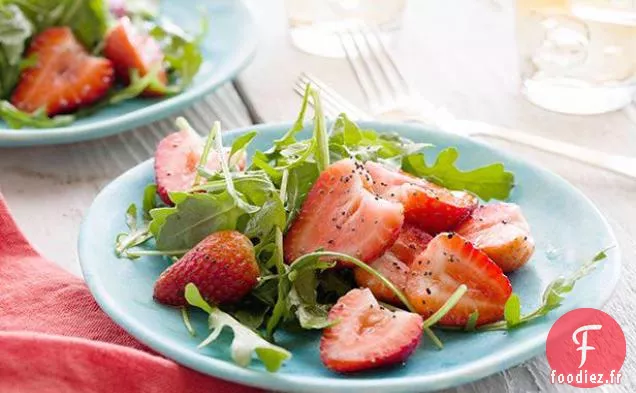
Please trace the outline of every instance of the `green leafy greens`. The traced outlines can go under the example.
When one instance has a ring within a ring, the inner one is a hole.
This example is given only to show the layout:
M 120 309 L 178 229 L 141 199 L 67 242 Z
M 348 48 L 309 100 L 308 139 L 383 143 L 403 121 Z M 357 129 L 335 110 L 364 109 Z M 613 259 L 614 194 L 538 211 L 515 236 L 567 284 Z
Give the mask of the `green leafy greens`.
M 0 0 L 0 99 L 7 97 L 17 82 L 21 68 L 22 54 L 25 48 L 27 41 L 33 33 L 33 26 L 29 20 L 18 6 L 14 4 L 3 5 Z
M 416 176 L 426 178 L 440 185 L 453 190 L 464 190 L 472 192 L 484 200 L 497 199 L 502 200 L 507 199 L 514 185 L 514 177 L 513 173 L 505 170 L 503 164 L 496 163 L 469 171 L 463 171 L 454 166 L 460 154 L 456 148 L 451 147 L 441 151 L 433 165 L 428 166 L 423 154 L 413 154 L 405 156 L 402 165 L 403 170 Z
M 209 323 L 212 333 L 198 346 L 201 347 L 211 344 L 220 334 L 224 327 L 228 327 L 233 331 L 234 335 L 231 346 L 231 355 L 233 360 L 241 366 L 246 367 L 250 364 L 253 354 L 256 354 L 265 366 L 268 371 L 273 372 L 277 371 L 285 360 L 291 358 L 291 353 L 285 349 L 272 344 L 266 341 L 253 331 L 243 325 L 231 316 L 217 308 L 210 305 L 204 300 L 195 285 L 191 283 L 186 285 L 185 292 L 186 299 L 190 305 L 197 307 L 201 309 L 209 314 Z
M 10 102 L 2 100 L 0 103 L 0 118 L 4 120 L 11 128 L 18 129 L 26 127 L 39 128 L 49 128 L 66 126 L 75 120 L 75 115 L 59 115 L 52 117 L 48 116 L 43 108 L 39 109 L 32 113 L 24 112 L 14 107 Z
M 236 363 L 245 366 L 256 356 L 270 372 L 276 371 L 291 354 L 275 344 L 277 329 L 323 329 L 340 322 L 328 319 L 328 312 L 337 299 L 356 286 L 350 269 L 333 269 L 336 260 L 346 261 L 374 276 L 395 294 L 405 310 L 415 311 L 405 294 L 369 265 L 349 255 L 320 250 L 303 255 L 292 261 L 285 261 L 283 245 L 284 233 L 297 215 L 310 189 L 320 174 L 331 162 L 350 157 L 363 161 L 374 160 L 451 188 L 471 191 L 483 199 L 507 198 L 515 178 L 500 163 L 463 172 L 454 165 L 459 155 L 454 148 L 441 150 L 434 164 L 428 165 L 421 150 L 428 148 L 430 144 L 416 144 L 398 135 L 361 129 L 343 114 L 328 128 L 323 115 L 318 94 L 307 87 L 298 117 L 290 129 L 267 150 L 253 152 L 250 166 L 243 172 L 235 170 L 237 162 L 243 159 L 257 132 L 248 132 L 235 139 L 229 150 L 224 148 L 219 123 L 215 124 L 207 138 L 197 170 L 197 176 L 190 189 L 170 194 L 171 206 L 157 204 L 156 185 L 148 185 L 143 196 L 143 212 L 139 215 L 135 204 L 129 207 L 126 220 L 128 231 L 117 236 L 115 251 L 118 256 L 132 258 L 153 255 L 175 258 L 185 254 L 210 233 L 226 229 L 237 230 L 251 239 L 260 271 L 258 283 L 247 296 L 236 304 L 216 306 L 207 303 L 192 283 L 186 287 L 186 297 L 189 303 L 208 312 L 211 333 L 200 345 L 212 344 L 227 326 L 234 332 L 230 353 Z M 566 293 L 605 256 L 601 253 L 572 277 L 555 281 L 546 290 L 543 306 L 528 314 L 522 314 L 520 297 L 512 294 L 505 307 L 505 320 L 477 327 L 478 312 L 472 313 L 463 331 L 502 330 L 514 328 L 539 317 L 559 306 Z M 469 288 L 461 284 L 439 309 L 423 322 L 422 330 L 440 350 L 444 345 L 432 329 L 457 303 Z M 221 160 L 220 170 L 208 171 L 205 165 L 212 149 Z M 182 310 L 183 321 L 190 334 L 194 334 L 187 312 Z M 194 131 L 184 119 L 178 119 L 179 128 Z M 312 123 L 306 121 L 309 103 L 314 107 Z
M 194 77 L 198 72 L 203 61 L 203 57 L 201 52 L 197 38 L 192 36 L 187 33 L 177 25 L 164 18 L 160 18 L 145 22 L 145 27 L 150 34 L 160 45 L 164 54 L 166 62 L 174 80 L 174 90 L 179 91 L 190 85 Z M 207 29 L 207 25 L 203 22 L 200 35 L 204 35 Z
M 87 48 L 92 49 L 102 41 L 108 27 L 108 9 L 106 0 L 0 0 L 0 6 L 6 7 L 12 5 L 18 6 L 34 27 L 34 33 L 38 33 L 50 27 L 57 26 L 69 26 L 75 35 Z
M 174 23 L 157 15 L 155 2 L 141 1 L 132 1 L 126 4 L 126 11 L 136 24 L 138 28 L 148 32 L 159 44 L 164 54 L 166 68 L 169 74 L 168 87 L 157 78 L 160 66 L 141 76 L 137 70 L 131 70 L 130 83 L 126 86 L 114 88 L 108 95 L 94 105 L 80 110 L 72 114 L 49 117 L 43 107 L 30 114 L 22 111 L 2 99 L 7 99 L 19 80 L 20 72 L 26 68 L 37 65 L 37 58 L 22 58 L 29 40 L 35 35 L 52 26 L 68 26 L 81 43 L 92 53 L 97 54 L 101 52 L 105 35 L 111 21 L 106 0 L 0 0 L 0 117 L 12 128 L 52 128 L 66 126 L 79 118 L 88 116 L 105 107 L 138 97 L 149 87 L 154 91 L 168 95 L 179 93 L 191 84 L 203 61 L 200 45 L 201 38 L 207 33 L 207 17 L 202 17 L 202 29 L 197 37 L 190 35 Z
M 562 302 L 565 298 L 573 289 L 577 281 L 586 276 L 596 268 L 599 262 L 603 260 L 607 257 L 606 253 L 609 248 L 598 253 L 589 261 L 583 265 L 569 277 L 560 277 L 550 283 L 544 291 L 541 304 L 534 310 L 526 314 L 522 314 L 520 300 L 517 294 L 512 294 L 505 305 L 504 320 L 481 326 L 476 329 L 485 331 L 494 330 L 504 330 L 518 327 L 534 320 L 547 314 L 551 311 L 561 306 Z

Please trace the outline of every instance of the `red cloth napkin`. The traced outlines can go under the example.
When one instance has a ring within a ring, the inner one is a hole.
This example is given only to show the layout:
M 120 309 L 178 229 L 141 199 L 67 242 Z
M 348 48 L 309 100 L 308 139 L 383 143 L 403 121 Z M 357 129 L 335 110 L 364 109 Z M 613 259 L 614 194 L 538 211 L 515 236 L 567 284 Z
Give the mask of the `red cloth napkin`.
M 83 281 L 41 257 L 26 240 L 12 218 L 0 193 L 0 393 L 29 393 L 156 392 L 176 393 L 183 392 L 226 392 L 249 393 L 257 391 L 252 388 L 213 378 L 181 366 L 154 353 L 120 328 L 101 311 Z

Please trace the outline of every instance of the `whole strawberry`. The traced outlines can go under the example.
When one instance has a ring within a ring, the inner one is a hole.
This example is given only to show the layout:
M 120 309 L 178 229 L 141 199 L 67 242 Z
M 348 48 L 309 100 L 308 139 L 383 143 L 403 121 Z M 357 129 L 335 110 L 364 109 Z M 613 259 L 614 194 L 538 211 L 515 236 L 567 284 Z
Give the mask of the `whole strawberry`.
M 208 236 L 187 253 L 177 262 L 162 273 L 155 284 L 154 291 L 154 299 L 161 303 L 176 306 L 185 306 L 184 287 L 189 283 L 194 283 L 205 299 L 215 304 L 223 304 L 236 302 L 249 293 L 256 284 L 259 276 L 259 268 L 256 260 L 252 243 L 246 236 L 235 230 L 227 230 L 214 233 Z

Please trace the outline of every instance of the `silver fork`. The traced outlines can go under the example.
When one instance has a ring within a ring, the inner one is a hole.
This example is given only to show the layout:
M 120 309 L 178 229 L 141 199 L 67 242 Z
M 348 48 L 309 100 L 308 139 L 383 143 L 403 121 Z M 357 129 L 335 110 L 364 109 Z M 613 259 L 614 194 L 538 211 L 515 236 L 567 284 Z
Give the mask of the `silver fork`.
M 379 31 L 374 28 L 364 27 L 359 30 L 346 32 L 339 35 L 344 50 L 350 65 L 363 92 L 371 110 L 370 115 L 357 108 L 316 78 L 306 74 L 302 74 L 297 85 L 301 86 L 308 82 L 319 87 L 322 91 L 326 107 L 335 107 L 349 114 L 349 108 L 354 109 L 350 116 L 361 119 L 368 118 L 409 120 L 425 123 L 449 132 L 466 136 L 479 136 L 495 138 L 528 146 L 559 155 L 636 179 L 636 157 L 630 157 L 610 154 L 560 141 L 529 134 L 524 132 L 477 121 L 457 119 L 448 111 L 422 99 L 417 93 L 413 92 L 387 49 Z

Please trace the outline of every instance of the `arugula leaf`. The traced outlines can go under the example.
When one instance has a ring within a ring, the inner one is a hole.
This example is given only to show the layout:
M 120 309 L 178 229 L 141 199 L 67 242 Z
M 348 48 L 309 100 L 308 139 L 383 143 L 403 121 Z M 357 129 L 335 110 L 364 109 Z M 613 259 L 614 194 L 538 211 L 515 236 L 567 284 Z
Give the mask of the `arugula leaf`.
M 313 99 L 314 107 L 314 137 L 316 148 L 315 155 L 315 159 L 318 165 L 318 170 L 321 172 L 329 166 L 329 147 L 328 136 L 325 123 L 325 117 L 322 108 L 319 93 L 314 90 L 310 90 Z
M 150 220 L 151 218 L 150 214 L 150 210 L 156 208 L 156 204 L 157 202 L 156 198 L 157 192 L 157 185 L 153 183 L 146 186 L 144 190 L 142 207 L 143 209 L 143 216 L 145 220 Z
M 297 118 L 292 126 L 281 139 L 278 139 L 273 142 L 273 149 L 269 153 L 280 151 L 286 147 L 295 143 L 296 141 L 296 135 L 304 129 L 304 125 L 307 107 L 311 89 L 311 85 L 307 84 L 305 90 L 302 100 L 301 104 L 301 108 L 297 117 Z
M 152 218 L 150 229 L 156 239 L 156 249 L 161 250 L 173 250 L 190 249 L 208 235 L 217 231 L 229 229 L 236 229 L 239 217 L 244 214 L 243 210 L 236 206 L 234 199 L 226 192 L 215 194 L 204 194 L 198 193 L 188 194 L 176 203 L 175 207 L 154 209 L 149 212 Z
M 158 75 L 161 69 L 159 66 L 156 66 L 141 78 L 137 69 L 132 69 L 130 73 L 130 83 L 125 87 L 110 94 L 108 98 L 97 104 L 99 108 L 120 103 L 124 101 L 138 97 L 141 94 L 148 88 L 150 88 L 154 91 L 166 94 L 174 93 L 164 85 L 164 83 L 159 80 Z M 91 114 L 95 108 L 92 108 Z
M 299 211 L 310 189 L 320 174 L 319 170 L 316 164 L 312 162 L 305 162 L 295 167 L 288 170 L 288 179 L 286 191 L 286 207 L 288 212 L 287 225 L 291 224 Z
M 333 133 L 329 141 L 331 155 L 335 161 L 345 158 L 352 157 L 364 162 L 370 160 L 375 161 L 379 161 L 397 168 L 400 167 L 402 158 L 407 155 L 412 154 L 431 145 L 422 143 L 415 143 L 396 134 L 389 134 L 379 133 L 373 130 L 362 130 L 343 113 L 339 115 L 334 124 L 333 129 Z
M 155 20 L 145 22 L 146 29 L 153 38 L 158 42 L 161 47 L 168 65 L 173 77 L 172 79 L 176 79 L 176 88 L 182 90 L 190 84 L 195 76 L 198 72 L 203 61 L 203 57 L 196 38 L 191 36 L 175 24 L 164 18 L 160 18 Z
M 323 272 L 318 275 L 318 282 L 321 298 L 323 303 L 335 303 L 339 298 L 343 296 L 353 288 L 357 286 L 351 270 L 341 269 L 331 269 Z
M 235 187 L 229 167 L 228 161 L 224 158 L 220 159 L 222 172 L 226 183 L 226 192 L 234 199 L 236 204 L 244 211 L 250 214 L 255 213 L 261 208 L 247 202 L 245 199 Z M 220 130 L 220 123 L 216 120 L 210 134 L 214 141 L 214 148 L 218 157 L 225 157 L 225 151 L 223 147 L 222 138 Z
M 334 325 L 338 321 L 329 321 L 328 314 L 331 304 L 320 304 L 314 301 L 315 302 L 308 301 L 300 297 L 298 293 L 298 287 L 294 286 L 289 293 L 288 297 L 290 306 L 294 311 L 300 325 L 304 329 L 323 329 Z
M 0 6 L 0 99 L 8 96 L 17 82 L 19 77 L 22 55 L 27 41 L 33 33 L 33 27 L 30 22 L 21 10 L 14 4 Z
M 606 253 L 611 247 L 598 253 L 589 261 L 583 265 L 569 277 L 559 277 L 548 285 L 544 291 L 542 299 L 542 304 L 533 311 L 522 316 L 520 303 L 518 295 L 512 294 L 505 306 L 505 320 L 483 325 L 477 328 L 478 331 L 506 330 L 518 327 L 529 322 L 546 315 L 551 311 L 561 306 L 562 302 L 565 298 L 573 289 L 577 281 L 584 277 L 596 269 L 598 263 L 607 257 Z
M 465 284 L 461 284 L 445 302 L 439 309 L 425 320 L 423 324 L 424 328 L 429 328 L 434 325 L 446 315 L 457 303 L 466 292 L 467 292 L 468 288 Z
M 307 269 L 298 275 L 292 280 L 293 285 L 288 295 L 290 309 L 295 313 L 300 325 L 304 329 L 323 329 L 334 324 L 328 320 L 328 312 L 331 304 L 319 304 L 317 300 L 317 290 L 318 282 L 315 269 L 320 270 L 321 266 L 317 264 L 311 269 Z M 318 257 L 315 261 L 318 262 Z
M 464 328 L 465 331 L 474 331 L 476 326 L 477 321 L 479 317 L 479 312 L 476 310 L 470 314 L 467 322 Z
M 231 172 L 230 174 L 235 190 L 242 195 L 245 200 L 254 205 L 261 205 L 268 201 L 277 190 L 269 177 L 263 172 L 250 171 L 248 172 Z M 217 174 L 208 179 L 207 183 L 194 187 L 192 191 L 202 191 L 214 193 L 226 190 L 226 178 L 221 174 Z
M 266 333 L 268 338 L 273 339 L 273 335 L 280 322 L 285 318 L 289 318 L 290 312 L 287 305 L 287 298 L 289 291 L 291 288 L 291 282 L 285 277 L 288 269 L 284 262 L 283 251 L 283 236 L 281 228 L 277 228 L 275 232 L 275 243 L 276 247 L 272 258 L 275 264 L 279 279 L 277 290 L 277 299 L 272 311 L 272 313 L 266 324 Z
M 286 213 L 282 202 L 278 196 L 273 196 L 270 200 L 266 201 L 257 212 L 252 215 L 247 223 L 243 232 L 248 238 L 257 238 L 262 239 L 273 231 L 274 227 L 285 228 L 286 222 Z
M 177 211 L 172 207 L 157 207 L 150 210 L 149 213 L 151 219 L 149 223 L 149 230 L 152 235 L 156 238 L 165 223 L 166 219 Z
M 235 166 L 245 153 L 249 145 L 253 139 L 257 136 L 258 132 L 256 131 L 251 131 L 244 134 L 235 139 L 231 147 L 229 156 L 229 160 L 230 166 Z
M 29 68 L 36 66 L 38 63 L 38 57 L 36 54 L 32 54 L 27 57 L 25 57 L 20 60 L 19 67 L 20 72 L 21 72 Z
M 228 305 L 224 305 L 222 309 L 225 312 L 231 315 L 242 324 L 255 331 L 257 331 L 261 327 L 270 308 L 270 304 L 262 301 L 257 295 L 256 297 L 253 290 L 240 301 L 240 302 Z
M 74 34 L 87 48 L 91 49 L 101 42 L 106 32 L 108 25 L 108 8 L 105 0 L 3 0 L 5 6 L 13 4 L 18 6 L 35 27 L 35 32 L 38 33 L 52 26 L 68 26 L 73 30 Z
M 258 299 L 260 301 L 268 306 L 274 306 L 276 302 L 277 291 L 278 287 L 278 276 L 276 275 L 269 276 L 276 279 L 267 279 L 266 281 L 262 275 L 259 282 L 259 284 L 252 290 L 251 295 Z
M 119 257 L 126 257 L 130 259 L 135 259 L 139 256 L 132 255 L 128 253 L 128 250 L 144 243 L 149 240 L 152 236 L 149 232 L 147 226 L 138 227 L 137 208 L 134 203 L 128 206 L 126 213 L 126 224 L 129 230 L 129 233 L 121 233 L 117 235 L 116 240 L 115 254 Z
M 257 306 L 246 306 L 244 302 L 238 306 L 237 311 L 233 315 L 240 323 L 248 327 L 253 330 L 260 328 L 264 321 L 265 317 L 269 310 L 269 308 L 261 304 Z
M 303 329 L 320 329 L 330 325 L 327 315 L 330 304 L 318 304 L 316 293 L 317 280 L 315 275 L 316 271 L 321 271 L 333 267 L 336 263 L 321 261 L 319 257 L 309 254 L 304 258 L 290 266 L 284 264 L 281 257 L 277 265 L 279 278 L 277 299 L 272 314 L 267 323 L 267 336 L 273 338 L 273 333 L 281 322 L 289 322 L 296 319 Z M 280 252 L 282 252 L 282 233 L 280 239 Z
M 41 128 L 52 128 L 65 126 L 73 122 L 77 118 L 73 115 L 60 115 L 52 117 L 48 117 L 45 110 L 41 108 L 31 113 L 24 112 L 18 109 L 9 102 L 7 101 L 0 101 L 0 116 L 7 124 L 10 128 L 19 129 L 24 127 Z
M 130 205 L 129 206 L 126 212 L 126 225 L 127 225 L 129 229 L 133 230 L 137 228 L 137 209 L 135 204 L 134 203 Z
M 510 328 L 520 323 L 521 317 L 521 310 L 520 299 L 517 294 L 513 293 L 508 299 L 505 304 L 504 311 L 504 318 L 507 324 L 507 327 Z
M 282 172 L 279 172 L 275 167 L 270 164 L 270 159 L 267 154 L 260 151 L 256 151 L 252 158 L 252 166 L 249 170 L 256 170 L 258 169 L 264 171 L 275 183 L 279 183 L 282 176 Z
M 199 346 L 199 348 L 211 344 L 220 334 L 224 327 L 228 327 L 233 331 L 234 335 L 231 346 L 231 355 L 233 360 L 239 365 L 246 368 L 251 362 L 252 357 L 255 353 L 269 372 L 275 372 L 280 368 L 284 361 L 288 360 L 292 356 L 290 352 L 283 348 L 272 344 L 262 338 L 256 333 L 239 322 L 228 314 L 215 307 L 208 304 L 202 297 L 200 293 L 194 284 L 188 283 L 185 289 L 185 297 L 189 304 L 200 308 L 209 313 L 209 324 L 212 332 Z
M 409 155 L 403 158 L 402 166 L 403 170 L 419 177 L 423 177 L 452 190 L 467 190 L 487 201 L 493 198 L 502 200 L 507 198 L 514 185 L 514 176 L 512 172 L 506 171 L 502 163 L 496 163 L 468 171 L 461 171 L 454 165 L 459 155 L 457 148 L 452 147 L 442 150 L 432 166 L 428 166 L 424 157 L 421 153 Z
M 301 110 L 294 124 L 281 139 L 275 140 L 272 148 L 264 152 L 257 151 L 252 160 L 252 164 L 254 168 L 259 168 L 265 171 L 276 183 L 280 183 L 282 171 L 294 168 L 307 162 L 314 162 L 318 166 L 317 160 L 315 156 L 321 156 L 322 165 L 328 164 L 328 155 L 315 153 L 319 144 L 318 139 L 327 137 L 326 128 L 324 124 L 324 117 L 320 108 L 320 101 L 318 95 L 313 96 L 313 100 L 318 100 L 318 110 L 314 119 L 314 132 L 311 139 L 300 141 L 296 141 L 296 135 L 304 129 L 304 119 L 310 95 L 314 95 L 311 87 L 307 85 L 302 103 Z

